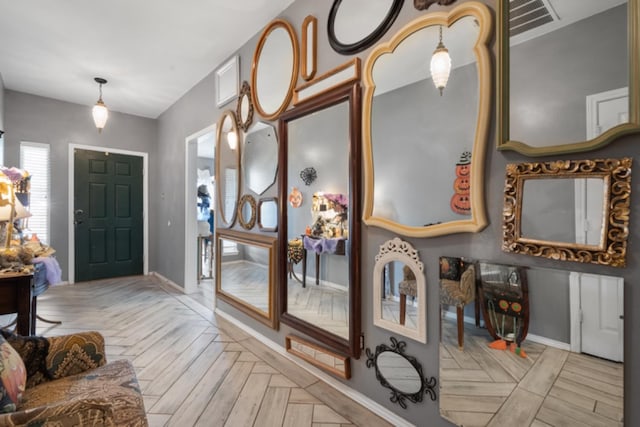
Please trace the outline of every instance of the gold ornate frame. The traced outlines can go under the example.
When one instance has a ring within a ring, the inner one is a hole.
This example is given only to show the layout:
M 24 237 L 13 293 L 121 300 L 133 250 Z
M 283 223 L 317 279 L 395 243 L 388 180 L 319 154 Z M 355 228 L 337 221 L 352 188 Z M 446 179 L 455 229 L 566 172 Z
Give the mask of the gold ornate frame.
M 238 98 L 236 109 L 236 116 L 238 127 L 242 129 L 245 133 L 249 129 L 253 121 L 254 109 L 253 103 L 251 97 L 251 87 L 247 81 L 243 81 Z M 243 102 L 246 98 L 248 105 L 248 110 L 246 116 L 243 115 L 242 110 Z
M 380 227 L 401 235 L 413 237 L 431 237 L 463 232 L 478 232 L 485 228 L 488 223 L 485 206 L 484 177 L 485 172 L 484 167 L 490 118 L 490 108 L 492 88 L 491 63 L 489 45 L 493 28 L 491 11 L 486 5 L 475 1 L 468 1 L 447 12 L 435 12 L 426 14 L 414 20 L 404 27 L 388 42 L 380 44 L 374 49 L 365 62 L 363 75 L 364 89 L 362 124 L 363 139 L 364 195 L 363 221 L 368 225 Z M 471 218 L 424 226 L 408 226 L 380 216 L 373 216 L 374 192 L 375 192 L 373 154 L 371 127 L 372 102 L 375 89 L 373 78 L 373 67 L 377 59 L 385 54 L 392 53 L 402 41 L 420 29 L 430 26 L 439 25 L 450 26 L 460 19 L 467 16 L 475 17 L 479 25 L 479 34 L 474 47 L 474 51 L 478 66 L 478 112 L 471 167 Z
M 277 238 L 258 234 L 254 234 L 233 230 L 217 230 L 215 235 L 216 261 L 216 296 L 227 303 L 244 313 L 274 329 L 278 329 L 279 324 L 276 307 L 276 294 L 275 290 L 276 282 L 276 262 Z M 231 240 L 243 244 L 267 249 L 269 254 L 268 295 L 269 307 L 267 313 L 243 300 L 223 290 L 221 281 L 222 253 L 222 239 Z
M 498 54 L 497 91 L 498 106 L 497 110 L 499 123 L 497 129 L 498 136 L 497 143 L 498 150 L 512 150 L 528 156 L 542 156 L 589 151 L 605 146 L 620 136 L 640 131 L 640 0 L 628 0 L 628 44 L 629 66 L 629 121 L 609 129 L 594 139 L 573 143 L 561 143 L 556 145 L 541 147 L 533 147 L 522 141 L 510 140 L 510 125 L 509 86 L 510 82 L 509 69 L 509 31 L 508 6 L 509 0 L 499 0 L 497 8 L 498 23 L 498 34 L 497 45 L 499 50 Z
M 225 110 L 222 114 L 217 124 L 215 165 L 216 169 L 216 182 L 217 204 L 217 209 L 220 213 L 220 217 L 223 227 L 231 227 L 235 223 L 237 206 L 238 200 L 240 196 L 241 182 L 241 173 L 240 165 L 241 157 L 240 152 L 242 144 L 241 134 L 238 130 L 237 123 L 237 119 L 235 113 L 231 110 Z M 238 144 L 235 150 L 235 166 L 238 172 L 237 186 L 236 191 L 237 195 L 236 200 L 236 205 L 232 211 L 229 218 L 225 217 L 224 201 L 221 197 L 222 191 L 221 184 L 225 181 L 221 176 L 221 148 L 223 132 L 223 126 L 227 117 L 231 120 L 231 130 L 236 133 L 238 140 Z
M 631 174 L 632 158 L 606 159 L 523 163 L 507 165 L 504 195 L 503 220 L 503 251 L 542 257 L 558 260 L 591 263 L 623 268 L 626 264 L 627 240 L 630 233 L 628 227 L 630 212 Z M 590 245 L 539 240 L 521 237 L 521 227 L 522 205 L 524 180 L 541 178 L 603 178 L 605 185 L 604 221 L 603 238 L 600 245 Z
M 283 19 L 276 19 L 265 28 L 260 37 L 253 56 L 251 75 L 251 96 L 255 110 L 266 120 L 276 120 L 280 114 L 287 109 L 292 97 L 294 88 L 298 78 L 299 62 L 299 51 L 298 40 L 294 29 L 290 23 Z M 274 112 L 267 112 L 263 109 L 258 96 L 257 76 L 259 65 L 259 59 L 268 36 L 277 28 L 282 28 L 286 30 L 291 40 L 293 60 L 290 84 L 287 92 L 284 97 L 280 106 Z
M 256 216 L 257 206 L 255 198 L 249 194 L 244 194 L 240 199 L 238 203 L 237 209 L 237 213 L 238 221 L 242 227 L 247 230 L 251 230 L 255 226 L 256 220 Z M 249 219 L 245 221 L 242 211 L 245 204 L 249 204 L 251 211 L 251 215 Z

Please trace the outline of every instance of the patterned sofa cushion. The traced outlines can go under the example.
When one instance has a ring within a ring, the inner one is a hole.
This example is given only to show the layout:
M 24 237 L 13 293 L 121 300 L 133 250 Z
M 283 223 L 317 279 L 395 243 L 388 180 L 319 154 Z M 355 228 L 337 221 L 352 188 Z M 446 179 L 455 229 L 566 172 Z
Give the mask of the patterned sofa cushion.
M 26 385 L 26 368 L 21 358 L 14 348 L 0 334 L 0 413 L 5 412 L 11 412 L 16 410 L 16 408 L 21 402 Z
M 106 358 L 104 352 L 104 338 L 99 332 L 85 332 L 81 333 L 49 338 L 49 351 L 46 360 L 46 368 L 50 379 L 56 379 L 83 372 L 87 370 L 103 366 L 106 362 Z

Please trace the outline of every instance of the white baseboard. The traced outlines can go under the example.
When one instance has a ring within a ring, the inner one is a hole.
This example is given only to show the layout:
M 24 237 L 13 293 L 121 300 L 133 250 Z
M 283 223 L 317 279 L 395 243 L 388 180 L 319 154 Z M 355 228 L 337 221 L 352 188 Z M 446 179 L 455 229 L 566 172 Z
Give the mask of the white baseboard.
M 571 351 L 570 344 L 562 342 L 534 334 L 528 333 L 525 340 L 545 345 L 551 347 L 567 351 Z M 447 310 L 445 313 L 445 317 L 450 320 L 456 321 L 456 313 Z M 475 318 L 464 316 L 464 323 L 472 324 L 475 325 Z M 481 318 L 480 326 L 484 328 L 484 322 Z
M 415 426 L 370 398 L 340 382 L 328 374 L 313 366 L 293 356 L 287 352 L 285 348 L 240 321 L 229 314 L 216 308 L 214 314 L 223 318 L 236 326 L 281 355 L 320 379 L 335 389 L 367 408 L 395 426 L 400 427 L 415 427 Z
M 148 274 L 154 276 L 162 281 L 166 284 L 174 288 L 180 292 L 186 294 L 185 288 L 181 287 L 171 280 L 165 277 L 159 273 L 154 271 L 153 271 Z

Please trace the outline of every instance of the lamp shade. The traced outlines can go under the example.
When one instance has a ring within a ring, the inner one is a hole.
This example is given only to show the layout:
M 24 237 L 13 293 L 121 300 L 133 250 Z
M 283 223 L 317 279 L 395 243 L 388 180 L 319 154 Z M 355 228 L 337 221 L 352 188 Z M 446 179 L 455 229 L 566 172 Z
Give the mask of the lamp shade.
M 433 54 L 430 65 L 430 69 L 433 82 L 436 88 L 439 89 L 441 95 L 448 81 L 451 69 L 451 59 L 448 51 L 441 42 L 440 42 Z
M 103 101 L 99 99 L 96 104 L 93 108 L 92 112 L 93 118 L 95 125 L 100 132 L 104 128 L 108 118 L 108 110 Z

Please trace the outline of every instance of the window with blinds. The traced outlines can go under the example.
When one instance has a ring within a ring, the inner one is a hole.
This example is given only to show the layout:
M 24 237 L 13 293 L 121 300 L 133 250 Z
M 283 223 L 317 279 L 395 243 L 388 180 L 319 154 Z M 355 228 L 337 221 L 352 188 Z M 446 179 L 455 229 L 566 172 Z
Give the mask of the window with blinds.
M 21 142 L 20 147 L 20 167 L 25 170 L 31 175 L 29 204 L 28 208 L 32 215 L 27 221 L 27 226 L 28 232 L 37 234 L 40 241 L 47 244 L 51 244 L 50 239 L 50 156 L 50 151 L 49 144 L 26 142 Z
M 237 191 L 238 185 L 238 170 L 234 168 L 225 168 L 224 173 L 224 186 L 225 190 L 224 195 L 224 211 L 229 219 L 232 215 L 232 213 L 236 209 L 236 204 L 238 197 Z M 223 242 L 223 255 L 238 255 L 238 250 L 237 245 L 235 242 L 225 239 Z

